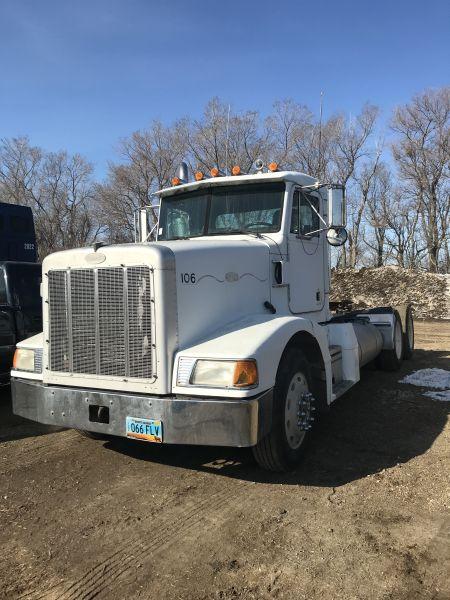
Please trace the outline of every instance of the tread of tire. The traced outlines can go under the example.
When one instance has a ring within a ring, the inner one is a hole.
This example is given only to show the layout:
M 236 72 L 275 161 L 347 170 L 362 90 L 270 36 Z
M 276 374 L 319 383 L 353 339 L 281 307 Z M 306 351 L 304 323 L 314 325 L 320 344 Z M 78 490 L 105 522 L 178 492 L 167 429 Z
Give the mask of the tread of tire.
M 283 462 L 279 460 L 271 443 L 271 438 L 268 434 L 258 445 L 253 448 L 253 452 L 256 460 L 261 467 L 267 470 L 278 472 L 281 472 L 285 470 L 285 466 Z
M 273 439 L 269 432 L 256 446 L 255 445 L 252 449 L 254 457 L 259 466 L 267 470 L 274 472 L 285 472 L 290 469 L 289 465 L 278 453 Z M 280 370 L 277 374 L 277 380 L 286 376 L 286 374 L 282 371 L 288 371 L 289 353 L 293 352 L 296 354 L 296 358 L 306 360 L 300 348 L 293 347 L 288 350 L 287 356 L 283 357 L 285 363 L 280 365 Z

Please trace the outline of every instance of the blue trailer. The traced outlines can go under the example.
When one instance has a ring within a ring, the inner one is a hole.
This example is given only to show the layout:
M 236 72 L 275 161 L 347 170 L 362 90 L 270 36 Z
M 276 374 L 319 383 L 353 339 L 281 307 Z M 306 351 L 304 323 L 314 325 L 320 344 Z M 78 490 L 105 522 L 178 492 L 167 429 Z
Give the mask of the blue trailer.
M 16 343 L 42 330 L 42 309 L 40 293 L 41 273 L 41 265 L 37 262 L 37 252 L 35 232 L 32 211 L 29 207 L 5 203 L 0 203 L 0 385 L 8 381 Z
M 37 262 L 37 249 L 33 215 L 30 207 L 6 203 L 0 203 L 0 261 L 12 261 L 33 262 Z

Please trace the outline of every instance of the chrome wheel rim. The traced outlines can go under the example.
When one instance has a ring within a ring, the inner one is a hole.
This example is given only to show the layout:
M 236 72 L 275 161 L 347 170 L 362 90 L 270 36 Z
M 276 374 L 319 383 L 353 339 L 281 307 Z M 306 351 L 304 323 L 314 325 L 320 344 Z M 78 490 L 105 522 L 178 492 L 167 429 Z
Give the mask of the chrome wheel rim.
M 299 448 L 302 443 L 311 424 L 312 418 L 311 414 L 313 410 L 312 404 L 313 400 L 312 396 L 309 392 L 308 384 L 305 374 L 299 371 L 292 378 L 289 384 L 286 396 L 285 409 L 285 431 L 288 444 L 291 449 L 295 450 Z

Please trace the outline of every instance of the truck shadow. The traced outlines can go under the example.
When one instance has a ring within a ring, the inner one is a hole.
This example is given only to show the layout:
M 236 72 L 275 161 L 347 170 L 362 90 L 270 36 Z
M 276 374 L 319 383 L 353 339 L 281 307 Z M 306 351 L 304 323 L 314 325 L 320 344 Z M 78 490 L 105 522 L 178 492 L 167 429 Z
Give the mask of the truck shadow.
M 0 444 L 10 441 L 43 435 L 63 430 L 60 428 L 42 424 L 28 420 L 13 414 L 12 410 L 10 386 L 2 386 L 0 389 Z
M 184 446 L 158 446 L 133 443 L 120 439 L 109 440 L 104 446 L 110 450 L 126 454 L 135 459 L 149 461 L 187 469 L 210 472 L 236 479 L 269 484 L 301 485 L 331 487 L 340 486 L 413 459 L 427 451 L 442 431 L 446 423 L 450 405 L 444 402 L 434 401 L 422 395 L 423 390 L 414 386 L 398 383 L 404 376 L 417 369 L 434 367 L 448 369 L 449 352 L 416 350 L 413 360 L 404 362 L 400 371 L 393 373 L 382 373 L 369 366 L 363 372 L 361 381 L 350 392 L 333 404 L 329 413 L 322 415 L 314 433 L 305 451 L 304 459 L 295 471 L 287 474 L 270 473 L 262 470 L 254 463 L 250 449 Z

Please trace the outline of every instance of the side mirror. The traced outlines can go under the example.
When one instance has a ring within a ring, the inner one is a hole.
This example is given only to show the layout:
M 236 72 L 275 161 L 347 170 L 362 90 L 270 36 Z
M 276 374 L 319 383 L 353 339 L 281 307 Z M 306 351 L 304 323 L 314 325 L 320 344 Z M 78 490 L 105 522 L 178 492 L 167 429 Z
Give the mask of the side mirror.
M 343 227 L 330 227 L 328 230 L 326 235 L 328 243 L 332 246 L 336 247 L 341 246 L 347 241 L 348 235 L 346 229 Z
M 345 227 L 346 223 L 345 196 L 345 187 L 338 185 L 333 185 L 328 188 L 328 226 L 331 228 L 341 228 Z

